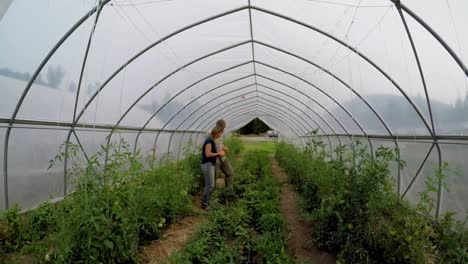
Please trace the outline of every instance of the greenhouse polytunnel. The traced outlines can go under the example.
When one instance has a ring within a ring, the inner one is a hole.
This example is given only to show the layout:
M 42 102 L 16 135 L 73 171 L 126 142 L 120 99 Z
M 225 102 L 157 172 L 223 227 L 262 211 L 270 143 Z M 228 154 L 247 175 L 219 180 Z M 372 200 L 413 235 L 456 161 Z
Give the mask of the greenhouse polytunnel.
M 423 215 L 432 220 L 440 219 L 448 212 L 454 212 L 454 218 L 463 221 L 468 212 L 468 2 L 461 0 L 223 0 L 107 0 L 55 1 L 1 0 L 0 8 L 0 211 L 7 211 L 16 206 L 27 212 L 49 201 L 60 202 L 75 192 L 75 184 L 71 177 L 72 153 L 88 163 L 108 164 L 109 147 L 125 140 L 129 152 L 152 156 L 154 164 L 168 157 L 179 162 L 190 156 L 186 151 L 189 142 L 200 149 L 208 132 L 220 118 L 226 121 L 225 136 L 257 118 L 279 133 L 279 139 L 302 151 L 320 140 L 329 159 L 338 158 L 335 150 L 341 146 L 361 147 L 374 158 L 382 147 L 396 150 L 398 161 L 392 160 L 388 167 L 393 183 L 393 190 L 401 200 L 415 206 L 434 175 L 444 174 L 433 183 L 434 206 Z M 107 152 L 94 160 L 93 154 Z

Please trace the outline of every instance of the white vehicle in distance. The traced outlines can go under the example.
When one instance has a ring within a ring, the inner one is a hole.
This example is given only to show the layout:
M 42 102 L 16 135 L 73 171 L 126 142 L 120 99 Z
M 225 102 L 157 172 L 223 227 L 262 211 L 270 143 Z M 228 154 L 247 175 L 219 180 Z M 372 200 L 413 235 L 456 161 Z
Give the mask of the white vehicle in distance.
M 268 137 L 273 138 L 277 138 L 278 136 L 278 132 L 274 130 L 268 130 L 267 133 L 266 133 Z

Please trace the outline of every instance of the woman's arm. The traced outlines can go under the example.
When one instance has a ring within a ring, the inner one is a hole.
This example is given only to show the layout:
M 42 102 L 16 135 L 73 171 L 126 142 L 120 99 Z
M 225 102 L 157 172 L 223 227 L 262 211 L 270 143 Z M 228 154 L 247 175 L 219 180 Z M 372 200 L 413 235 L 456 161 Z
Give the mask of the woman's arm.
M 206 157 L 213 157 L 220 156 L 224 155 L 224 151 L 219 152 L 217 153 L 213 153 L 212 150 L 211 144 L 206 144 L 205 149 L 205 153 Z

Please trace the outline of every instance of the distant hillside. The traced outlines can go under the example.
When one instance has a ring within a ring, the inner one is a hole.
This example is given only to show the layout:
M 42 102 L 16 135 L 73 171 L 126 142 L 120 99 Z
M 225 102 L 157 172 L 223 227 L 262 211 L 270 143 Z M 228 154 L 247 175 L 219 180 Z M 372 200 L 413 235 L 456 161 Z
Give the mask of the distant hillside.
M 395 95 L 385 95 L 370 95 L 365 97 L 369 104 L 375 108 L 392 130 L 402 133 L 412 133 L 416 132 L 425 133 L 426 129 L 416 112 L 404 97 Z M 464 130 L 468 130 L 468 94 L 463 100 L 460 100 L 454 105 L 449 104 L 434 100 L 430 100 L 436 125 L 440 130 L 437 132 L 442 132 L 450 134 L 456 134 Z M 383 128 L 377 121 L 376 117 L 366 105 L 359 99 L 356 98 L 343 104 L 358 120 L 364 120 L 368 121 L 364 126 L 369 129 L 369 133 L 381 133 Z M 429 116 L 426 99 L 422 97 L 412 97 L 412 99 L 419 108 L 429 122 Z M 352 121 L 343 112 L 336 109 L 333 112 L 348 124 Z

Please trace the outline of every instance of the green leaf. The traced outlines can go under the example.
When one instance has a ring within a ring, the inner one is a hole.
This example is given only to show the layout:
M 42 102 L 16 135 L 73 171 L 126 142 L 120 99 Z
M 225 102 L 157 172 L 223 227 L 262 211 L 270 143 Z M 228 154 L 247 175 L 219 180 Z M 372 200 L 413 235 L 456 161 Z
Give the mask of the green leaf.
M 105 248 L 112 249 L 114 248 L 114 243 L 111 241 L 106 239 L 105 241 L 104 239 L 104 245 L 107 247 Z

